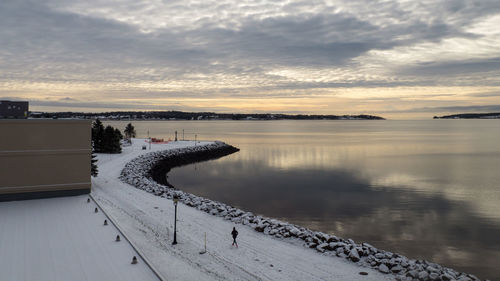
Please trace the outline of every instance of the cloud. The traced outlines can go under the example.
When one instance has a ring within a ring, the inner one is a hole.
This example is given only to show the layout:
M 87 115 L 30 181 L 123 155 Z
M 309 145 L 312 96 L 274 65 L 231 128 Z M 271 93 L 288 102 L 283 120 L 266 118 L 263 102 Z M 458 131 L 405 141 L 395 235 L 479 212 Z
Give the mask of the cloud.
M 33 84 L 49 84 L 61 91 L 68 91 L 67 98 L 88 97 L 93 90 L 118 98 L 138 97 L 209 97 L 220 100 L 228 95 L 247 97 L 254 93 L 255 97 L 272 96 L 279 90 L 290 97 L 307 95 L 309 89 L 313 96 L 316 89 L 338 89 L 354 87 L 446 86 L 463 85 L 500 86 L 498 66 L 500 34 L 491 30 L 497 25 L 500 8 L 495 1 L 488 0 L 475 3 L 468 1 L 435 1 L 431 3 L 401 3 L 397 1 L 335 1 L 328 3 L 317 1 L 272 2 L 236 1 L 208 1 L 201 3 L 192 3 L 188 1 L 146 2 L 123 0 L 118 3 L 98 0 L 84 1 L 51 0 L 43 2 L 28 0 L 7 0 L 0 3 L 0 63 L 0 95 L 7 95 L 26 87 L 43 96 L 50 87 L 34 88 Z M 74 85 L 87 85 L 87 91 L 74 91 Z
M 427 63 L 409 68 L 405 73 L 422 76 L 428 76 L 443 75 L 454 76 L 464 74 L 469 74 L 473 73 L 478 74 L 485 74 L 485 72 L 491 72 L 492 75 L 496 75 L 500 74 L 500 57 L 497 57 L 480 60 L 468 60 L 449 62 L 441 62 Z
M 452 112 L 467 113 L 474 112 L 481 113 L 500 112 L 500 104 L 496 105 L 482 105 L 460 106 L 453 106 L 431 107 L 415 108 L 404 110 L 400 110 L 386 111 L 387 113 L 406 112 L 428 112 L 432 113 L 447 112 Z
M 500 92 L 496 91 L 492 91 L 494 92 L 485 92 L 473 93 L 469 94 L 470 96 L 475 97 L 500 97 Z

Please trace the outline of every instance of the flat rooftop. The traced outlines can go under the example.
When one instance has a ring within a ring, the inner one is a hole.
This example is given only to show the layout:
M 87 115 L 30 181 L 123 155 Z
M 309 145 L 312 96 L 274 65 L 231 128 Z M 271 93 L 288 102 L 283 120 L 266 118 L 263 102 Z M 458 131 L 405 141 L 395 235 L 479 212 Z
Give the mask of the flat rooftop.
M 0 202 L 0 280 L 36 280 L 40 281 L 75 280 L 159 280 L 152 270 L 140 257 L 100 209 L 95 213 L 96 204 L 92 200 L 87 204 L 88 195 L 79 196 L 4 202 Z M 133 256 L 137 256 L 138 264 L 131 264 Z M 121 242 L 114 241 L 117 235 L 121 236 Z M 104 219 L 108 219 L 108 226 L 104 225 Z

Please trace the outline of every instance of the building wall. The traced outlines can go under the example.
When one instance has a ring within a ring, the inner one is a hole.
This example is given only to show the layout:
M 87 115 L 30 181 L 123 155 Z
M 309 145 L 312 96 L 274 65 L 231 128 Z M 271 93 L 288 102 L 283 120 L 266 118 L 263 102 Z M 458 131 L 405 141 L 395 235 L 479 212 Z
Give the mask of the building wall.
M 0 100 L 0 119 L 7 118 L 18 118 L 23 119 L 27 118 L 28 114 L 29 104 L 27 101 L 12 101 Z
M 51 120 L 47 119 L 37 120 L 27 119 L 25 120 L 0 120 L 0 200 L 12 200 L 83 194 L 90 192 L 91 126 L 90 120 Z

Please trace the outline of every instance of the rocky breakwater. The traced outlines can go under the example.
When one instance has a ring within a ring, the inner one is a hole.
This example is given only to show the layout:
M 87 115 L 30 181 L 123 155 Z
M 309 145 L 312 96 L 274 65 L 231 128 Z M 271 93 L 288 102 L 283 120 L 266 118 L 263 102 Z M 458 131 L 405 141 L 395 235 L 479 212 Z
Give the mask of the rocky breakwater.
M 173 168 L 200 162 L 219 158 L 239 151 L 239 149 L 221 142 L 215 142 L 215 143 L 207 146 L 203 145 L 184 149 L 179 153 L 171 153 L 160 159 L 155 161 L 149 172 L 152 179 L 161 184 L 173 188 L 175 187 L 169 183 L 167 175 L 169 171 Z
M 413 281 L 441 280 L 446 281 L 471 281 L 480 279 L 473 275 L 459 272 L 428 261 L 411 259 L 399 254 L 378 249 L 367 243 L 358 244 L 351 239 L 346 239 L 320 232 L 316 232 L 300 226 L 274 219 L 265 217 L 241 210 L 225 204 L 184 192 L 156 182 L 153 178 L 153 174 L 161 179 L 161 174 L 173 167 L 210 159 L 218 155 L 228 154 L 236 148 L 221 142 L 206 145 L 153 152 L 145 154 L 134 159 L 125 166 L 121 173 L 121 180 L 138 188 L 162 197 L 170 199 L 177 196 L 184 204 L 218 217 L 240 224 L 247 225 L 256 231 L 282 239 L 286 239 L 293 243 L 298 243 L 315 250 L 325 255 L 336 256 L 356 263 L 361 266 L 373 268 L 383 273 L 394 275 L 396 280 Z M 165 168 L 158 169 L 160 162 Z M 164 180 L 167 185 L 166 176 Z

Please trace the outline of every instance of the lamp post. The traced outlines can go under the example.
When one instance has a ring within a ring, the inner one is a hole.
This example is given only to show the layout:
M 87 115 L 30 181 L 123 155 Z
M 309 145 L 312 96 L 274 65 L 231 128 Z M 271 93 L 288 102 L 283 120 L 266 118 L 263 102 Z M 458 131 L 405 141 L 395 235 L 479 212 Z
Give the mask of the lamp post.
M 151 150 L 151 138 L 149 133 L 149 129 L 147 132 L 149 141 L 149 150 Z
M 174 205 L 175 209 L 174 230 L 174 238 L 172 244 L 172 245 L 176 245 L 177 244 L 176 235 L 176 229 L 177 213 L 177 209 L 178 199 L 179 199 L 177 195 L 174 195 L 173 200 Z

